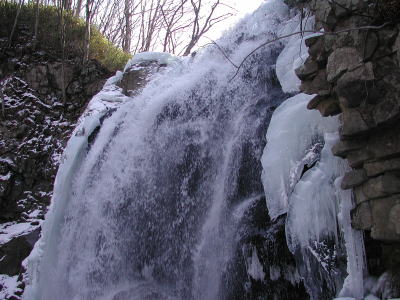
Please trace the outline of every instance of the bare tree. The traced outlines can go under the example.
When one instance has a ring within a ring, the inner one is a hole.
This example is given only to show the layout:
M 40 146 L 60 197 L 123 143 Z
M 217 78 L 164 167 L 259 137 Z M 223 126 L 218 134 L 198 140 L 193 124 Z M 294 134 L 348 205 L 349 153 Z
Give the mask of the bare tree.
M 187 12 L 185 8 L 186 3 L 188 3 L 188 0 L 182 0 L 177 3 L 173 2 L 169 4 L 171 5 L 166 9 L 161 6 L 161 11 L 164 23 L 163 28 L 165 30 L 163 42 L 163 52 L 170 52 L 175 53 L 176 47 L 176 39 L 174 38 L 175 32 L 183 30 L 191 26 L 191 22 L 186 22 L 186 24 L 181 24 L 181 21 Z
M 83 63 L 86 64 L 89 59 L 90 44 L 91 28 L 91 15 L 93 3 L 93 0 L 86 0 L 86 7 L 85 5 L 86 11 L 86 19 L 85 30 L 84 49 L 84 54 Z
M 34 47 L 36 48 L 37 43 L 38 39 L 38 35 L 39 21 L 39 16 L 40 0 L 36 0 L 35 15 L 34 35 Z
M 124 11 L 124 16 L 125 24 L 124 31 L 122 37 L 122 50 L 128 53 L 132 50 L 131 49 L 132 35 L 133 27 L 137 22 L 132 23 L 132 17 L 133 17 L 136 10 L 139 6 L 140 5 L 140 1 L 136 1 L 136 4 L 134 4 L 133 0 L 125 0 Z
M 90 51 L 91 24 L 96 26 L 103 35 L 111 42 L 120 47 L 126 52 L 160 51 L 188 55 L 198 43 L 201 38 L 216 24 L 223 21 L 233 14 L 220 9 L 223 0 L 98 0 L 28 0 L 36 4 L 36 13 L 34 27 L 34 36 L 37 41 L 39 28 L 39 13 L 40 5 L 57 5 L 60 18 L 60 38 L 65 55 L 65 14 L 68 9 L 74 16 L 81 16 L 86 20 L 83 50 L 83 63 L 88 62 Z M 18 22 L 18 17 L 25 0 L 11 0 L 19 3 L 14 25 L 10 37 L 9 46 Z
M 24 5 L 24 0 L 19 0 L 19 2 L 16 15 L 15 18 L 11 33 L 9 39 L 9 41 L 8 46 L 11 47 L 12 43 L 12 41 L 16 28 L 18 21 L 19 16 L 22 8 L 23 3 Z
M 58 0 L 57 4 L 58 8 L 59 20 L 60 40 L 61 52 L 61 81 L 62 99 L 64 106 L 66 103 L 66 93 L 65 74 L 65 52 L 66 36 L 65 31 L 66 33 L 66 27 L 64 17 L 65 6 L 64 8 L 65 2 L 62 0 Z
M 81 12 L 82 8 L 83 1 L 81 0 L 77 0 L 74 10 L 73 14 L 75 15 L 73 16 L 79 16 Z
M 211 4 L 211 8 L 207 14 L 203 16 L 201 11 L 204 6 L 201 0 L 190 0 L 193 9 L 194 19 L 192 27 L 192 31 L 190 39 L 183 54 L 185 56 L 189 55 L 193 48 L 198 42 L 202 36 L 206 33 L 216 24 L 223 21 L 233 15 L 230 12 L 221 14 L 217 14 L 217 9 L 223 4 L 218 0 Z

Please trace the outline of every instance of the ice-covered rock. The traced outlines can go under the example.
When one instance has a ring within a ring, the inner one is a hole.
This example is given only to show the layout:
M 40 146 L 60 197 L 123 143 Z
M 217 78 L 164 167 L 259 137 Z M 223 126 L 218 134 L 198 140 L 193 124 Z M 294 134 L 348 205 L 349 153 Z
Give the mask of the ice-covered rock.
M 262 157 L 262 162 L 264 170 L 263 177 L 263 184 L 267 199 L 267 204 L 270 217 L 274 219 L 288 211 L 289 203 L 289 198 L 295 186 L 302 175 L 305 165 L 311 166 L 315 161 L 323 145 L 323 138 L 324 133 L 333 132 L 337 130 L 338 123 L 336 118 L 322 118 L 318 111 L 311 111 L 306 109 L 306 105 L 312 96 L 303 94 L 299 94 L 287 100 L 275 110 L 267 134 L 267 144 Z
M 296 256 L 302 268 L 302 275 L 310 292 L 312 298 L 318 299 L 321 291 L 316 287 L 324 281 L 328 284 L 333 295 L 354 297 L 360 299 L 363 295 L 364 252 L 362 234 L 351 228 L 350 212 L 353 207 L 351 191 L 341 191 L 340 182 L 347 169 L 346 161 L 332 155 L 331 148 L 338 139 L 338 121 L 335 117 L 323 118 L 318 112 L 307 110 L 306 106 L 311 97 L 304 94 L 300 94 L 285 101 L 274 113 L 267 134 L 267 145 L 262 156 L 264 189 L 266 194 L 267 204 L 271 218 L 275 218 L 287 212 L 286 233 L 288 246 Z M 342 251 L 347 259 L 347 266 L 344 270 L 339 264 Z M 347 272 L 347 278 L 337 275 L 332 277 L 332 273 Z M 315 280 L 322 280 L 317 284 Z
M 135 54 L 128 62 L 124 68 L 124 72 L 131 68 L 134 65 L 146 62 L 155 62 L 159 64 L 160 65 L 170 65 L 176 63 L 180 61 L 180 59 L 168 53 L 164 52 L 143 52 L 141 53 Z
M 279 56 L 276 63 L 276 72 L 284 92 L 291 93 L 298 92 L 301 82 L 295 73 L 295 70 L 303 64 L 308 56 L 308 49 L 305 43 L 305 37 L 311 34 L 309 33 L 300 34 L 300 33 L 284 39 L 282 41 L 285 45 L 285 47 Z M 285 25 L 281 29 L 278 35 L 280 37 L 285 36 L 306 30 L 313 30 L 314 24 L 314 17 L 310 17 L 306 19 L 301 20 L 302 16 L 299 14 L 287 21 Z

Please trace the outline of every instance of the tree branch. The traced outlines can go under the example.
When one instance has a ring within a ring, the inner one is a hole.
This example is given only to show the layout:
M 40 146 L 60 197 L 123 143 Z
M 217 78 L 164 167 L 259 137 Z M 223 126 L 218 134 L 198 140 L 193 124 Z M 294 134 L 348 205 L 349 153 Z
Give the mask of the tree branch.
M 332 32 L 328 32 L 312 30 L 308 30 L 300 31 L 289 34 L 282 36 L 276 38 L 263 43 L 250 52 L 241 62 L 237 68 L 236 72 L 232 78 L 228 81 L 230 82 L 236 77 L 240 70 L 243 65 L 248 58 L 260 49 L 267 45 L 286 38 L 300 34 L 309 33 L 314 33 L 324 35 L 335 35 L 346 32 L 360 30 L 378 30 L 383 28 L 389 25 L 390 23 L 391 22 L 387 22 L 382 25 L 378 26 L 367 26 L 345 29 L 341 30 Z

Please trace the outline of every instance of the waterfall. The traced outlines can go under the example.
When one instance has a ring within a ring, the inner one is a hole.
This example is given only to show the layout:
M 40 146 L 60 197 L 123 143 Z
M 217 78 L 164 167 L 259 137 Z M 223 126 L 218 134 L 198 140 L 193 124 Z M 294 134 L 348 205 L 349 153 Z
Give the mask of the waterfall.
M 93 99 L 67 146 L 63 162 L 57 175 L 52 203 L 45 221 L 41 238 L 25 264 L 28 270 L 28 283 L 24 296 L 25 300 L 92 300 L 132 300 L 137 299 L 174 300 L 261 299 L 266 297 L 274 299 L 308 299 L 306 274 L 293 246 L 285 242 L 285 224 L 292 222 L 281 213 L 289 211 L 289 201 L 269 218 L 267 207 L 273 212 L 268 192 L 276 186 L 264 186 L 261 159 L 267 140 L 267 130 L 274 110 L 290 96 L 284 93 L 276 75 L 276 61 L 285 44 L 279 42 L 265 46 L 247 59 L 239 73 L 224 56 L 239 64 L 248 53 L 267 40 L 272 39 L 288 28 L 289 10 L 281 0 L 270 0 L 228 32 L 214 45 L 201 50 L 194 58 L 172 59 L 168 56 L 150 55 L 152 60 L 168 60 L 168 67 L 153 75 L 144 89 L 137 96 L 127 97 L 116 84 L 124 74 L 120 72 L 107 82 L 102 92 Z M 307 162 L 310 167 L 324 155 L 319 147 Z M 292 192 L 301 174 L 301 169 L 291 188 Z M 125 71 L 135 65 L 135 60 L 127 65 Z M 339 274 L 342 281 L 347 274 Z

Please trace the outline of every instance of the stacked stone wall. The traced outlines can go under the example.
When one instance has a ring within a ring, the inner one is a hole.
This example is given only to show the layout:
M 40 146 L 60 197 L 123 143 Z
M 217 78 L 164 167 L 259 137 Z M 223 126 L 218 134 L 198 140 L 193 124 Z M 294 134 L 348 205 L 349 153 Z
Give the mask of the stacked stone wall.
M 332 148 L 333 154 L 347 159 L 352 170 L 346 174 L 342 182 L 342 189 L 353 189 L 355 198 L 356 206 L 352 213 L 352 224 L 354 228 L 366 231 L 373 241 L 379 242 L 385 250 L 377 255 L 387 261 L 385 268 L 398 268 L 400 261 L 399 255 L 400 245 L 400 31 L 400 24 L 393 19 L 385 19 L 379 16 L 373 1 L 354 0 L 350 1 L 312 1 L 310 5 L 316 17 L 316 29 L 323 29 L 325 34 L 311 37 L 306 40 L 310 56 L 296 72 L 302 82 L 301 89 L 304 93 L 317 95 L 309 102 L 308 109 L 318 109 L 323 116 L 341 115 L 340 141 Z

